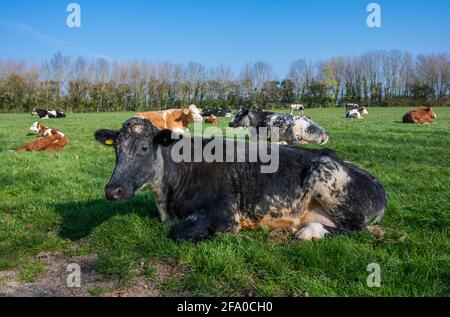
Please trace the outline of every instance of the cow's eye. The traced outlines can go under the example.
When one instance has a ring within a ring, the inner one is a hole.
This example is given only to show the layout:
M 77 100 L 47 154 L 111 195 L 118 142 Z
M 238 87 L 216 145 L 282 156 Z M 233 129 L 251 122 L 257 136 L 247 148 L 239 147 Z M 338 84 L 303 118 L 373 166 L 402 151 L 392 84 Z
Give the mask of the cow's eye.
M 142 151 L 145 152 L 147 152 L 149 148 L 147 147 L 142 147 Z

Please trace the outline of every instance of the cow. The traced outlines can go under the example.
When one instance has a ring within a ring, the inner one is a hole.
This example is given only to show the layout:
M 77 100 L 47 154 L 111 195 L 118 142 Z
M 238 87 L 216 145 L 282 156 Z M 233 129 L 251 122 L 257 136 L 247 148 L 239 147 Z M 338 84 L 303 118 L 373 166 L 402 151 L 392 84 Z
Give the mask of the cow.
M 34 108 L 32 112 L 32 116 L 39 116 L 40 119 L 43 119 L 66 118 L 66 116 L 64 112 L 59 112 L 55 110 L 38 109 Z
M 358 106 L 358 108 L 354 109 L 351 110 L 346 113 L 346 118 L 353 119 L 363 119 L 364 114 L 365 115 L 368 115 L 368 112 L 366 108 L 362 106 Z
M 277 114 L 270 112 L 255 111 L 248 109 L 241 108 L 236 112 L 235 116 L 228 126 L 234 128 L 240 127 L 249 128 L 255 128 L 257 135 L 261 128 L 267 128 L 269 140 L 270 140 L 273 128 L 278 128 L 278 142 L 290 144 L 305 144 L 309 143 L 326 144 L 329 139 L 329 134 L 321 127 L 306 116 L 293 116 L 289 114 Z
M 37 139 L 23 146 L 16 148 L 16 151 L 59 151 L 63 150 L 68 143 L 67 138 L 58 133 L 56 134 L 52 134 L 48 136 L 44 137 L 40 137 Z
M 350 163 L 341 160 L 330 150 L 280 146 L 271 144 L 267 145 L 270 151 L 278 150 L 279 162 L 278 169 L 272 173 L 261 173 L 261 166 L 265 164 L 261 160 L 251 161 L 248 152 L 243 160 L 237 160 L 236 148 L 251 145 L 241 141 L 222 139 L 191 138 L 183 137 L 177 139 L 170 130 L 159 130 L 150 121 L 139 118 L 132 118 L 124 123 L 120 131 L 102 129 L 95 132 L 95 139 L 105 145 L 111 144 L 115 147 L 116 163 L 112 175 L 105 188 L 105 195 L 108 200 L 119 201 L 130 199 L 141 188 L 148 186 L 154 195 L 161 221 L 175 224 L 170 233 L 172 240 L 196 242 L 212 237 L 216 232 L 233 232 L 264 227 L 272 230 L 288 228 L 299 240 L 313 240 L 360 231 L 382 219 L 387 203 L 386 195 L 382 184 L 374 176 Z M 234 149 L 234 162 L 219 159 L 215 161 L 204 160 L 191 162 L 175 160 L 172 155 L 182 141 L 190 144 L 190 155 L 195 148 L 194 144 L 199 140 L 203 151 L 214 140 L 224 154 L 229 148 Z
M 212 115 L 213 115 L 217 117 L 231 117 L 231 110 L 227 108 L 220 108 L 216 109 L 207 109 L 205 110 L 200 114 L 204 117 L 208 117 Z
M 146 119 L 152 122 L 157 128 L 162 129 L 168 129 L 180 134 L 182 134 L 188 131 L 188 125 L 193 122 L 202 122 L 203 120 L 198 109 L 195 105 L 191 105 L 187 108 L 179 109 L 174 109 L 159 111 L 137 113 L 135 117 Z
M 61 132 L 57 131 L 57 130 L 52 128 L 48 128 L 38 122 L 35 122 L 30 128 L 29 130 L 32 132 L 36 133 L 41 137 L 46 137 L 52 135 L 58 134 L 64 137 L 64 134 Z
M 305 107 L 303 105 L 299 104 L 294 104 L 290 105 L 291 112 L 290 113 L 292 116 L 294 113 L 294 111 L 300 111 L 301 115 L 305 114 L 304 113 Z
M 427 107 L 425 108 L 417 108 L 410 111 L 403 116 L 403 123 L 422 124 L 431 124 L 433 123 L 433 119 L 438 118 L 431 107 Z
M 212 115 L 208 116 L 205 120 L 205 123 L 208 123 L 214 125 L 219 125 L 220 123 L 216 116 Z

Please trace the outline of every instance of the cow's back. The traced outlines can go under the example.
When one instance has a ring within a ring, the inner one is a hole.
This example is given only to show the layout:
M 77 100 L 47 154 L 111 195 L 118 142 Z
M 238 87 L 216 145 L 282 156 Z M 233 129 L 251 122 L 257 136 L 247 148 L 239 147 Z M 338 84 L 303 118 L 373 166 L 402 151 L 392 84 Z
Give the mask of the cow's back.
M 157 128 L 161 130 L 167 128 L 164 116 L 164 112 L 162 111 L 157 111 L 153 112 L 144 112 L 138 113 L 134 116 L 136 117 L 148 120 Z
M 185 109 L 172 109 L 170 110 L 159 111 L 149 112 L 144 112 L 138 113 L 134 116 L 136 117 L 148 120 L 157 128 L 160 130 L 165 129 L 175 130 L 178 129 L 186 128 L 190 122 L 188 115 L 184 115 L 183 110 Z

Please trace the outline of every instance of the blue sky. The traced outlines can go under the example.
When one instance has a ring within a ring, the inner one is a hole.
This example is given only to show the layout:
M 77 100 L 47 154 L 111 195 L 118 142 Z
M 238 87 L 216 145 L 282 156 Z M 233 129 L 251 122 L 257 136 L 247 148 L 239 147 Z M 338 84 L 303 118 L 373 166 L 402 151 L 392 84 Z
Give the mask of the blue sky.
M 90 58 L 101 56 L 120 61 L 142 60 L 157 61 L 164 60 L 176 63 L 194 61 L 210 66 L 222 64 L 231 65 L 236 72 L 245 62 L 260 61 L 270 62 L 279 76 L 283 76 L 287 71 L 291 61 L 304 57 L 313 61 L 337 55 L 354 55 L 377 49 L 397 49 L 409 51 L 413 54 L 450 51 L 450 0 L 440 0 L 253 0 L 82 0 L 74 1 L 52 0 L 22 0 L 12 1 L 0 0 L 0 58 L 19 58 L 32 62 L 49 58 L 57 52 L 72 56 L 83 56 Z M 366 24 L 366 6 L 371 2 L 380 3 L 382 10 L 382 28 L 369 29 Z M 81 29 L 71 29 L 66 26 L 66 7 L 72 1 L 81 5 Z

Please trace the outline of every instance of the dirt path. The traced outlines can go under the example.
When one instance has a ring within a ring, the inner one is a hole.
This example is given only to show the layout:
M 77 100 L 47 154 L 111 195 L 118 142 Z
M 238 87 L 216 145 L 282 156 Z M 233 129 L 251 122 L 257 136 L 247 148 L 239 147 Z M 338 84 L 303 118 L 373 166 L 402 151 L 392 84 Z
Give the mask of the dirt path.
M 148 297 L 165 296 L 161 290 L 161 285 L 167 277 L 180 276 L 180 273 L 175 271 L 176 269 L 165 263 L 157 263 L 155 266 L 156 270 L 154 278 L 150 279 L 142 275 L 126 282 L 124 286 L 118 287 L 120 279 L 104 277 L 95 270 L 94 265 L 97 256 L 91 255 L 89 256 L 74 257 L 70 259 L 55 259 L 52 255 L 45 259 L 48 263 L 46 273 L 31 283 L 27 283 L 21 282 L 16 271 L 0 271 L 0 296 L 25 297 L 80 297 L 95 296 L 118 297 Z M 67 287 L 67 279 L 71 272 L 67 270 L 67 266 L 71 263 L 76 263 L 80 266 L 81 272 L 81 283 L 80 287 Z M 170 293 L 171 296 L 183 295 Z

